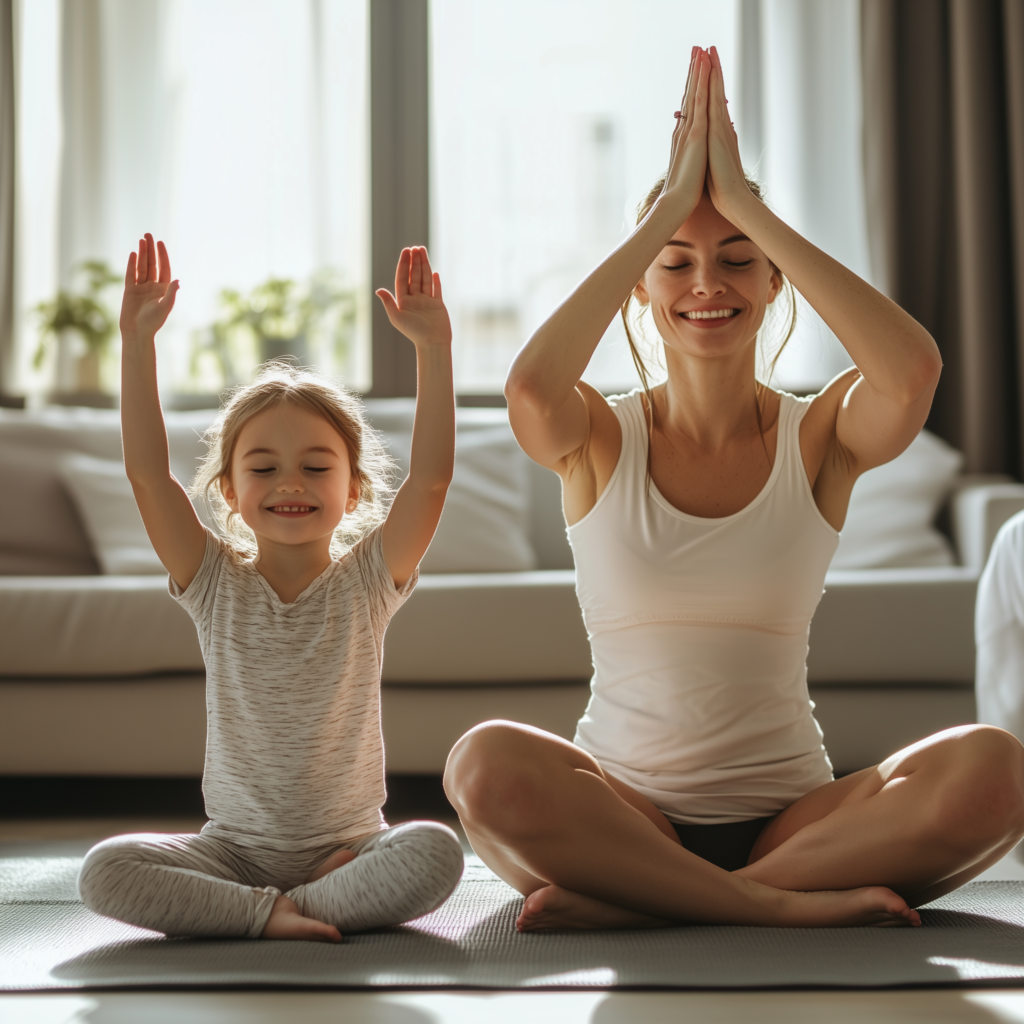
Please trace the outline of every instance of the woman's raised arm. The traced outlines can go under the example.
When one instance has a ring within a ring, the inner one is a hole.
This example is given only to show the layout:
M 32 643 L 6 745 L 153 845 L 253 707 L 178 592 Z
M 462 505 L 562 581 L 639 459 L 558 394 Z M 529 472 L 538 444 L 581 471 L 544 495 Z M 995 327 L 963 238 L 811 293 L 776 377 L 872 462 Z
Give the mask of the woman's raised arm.
M 121 405 L 122 440 L 126 470 L 141 516 L 157 554 L 178 586 L 186 589 L 200 568 L 205 548 L 206 534 L 184 489 L 170 472 L 167 436 L 158 395 L 155 344 L 155 333 L 163 326 L 174 304 L 179 282 L 172 280 L 168 255 L 162 241 L 157 246 L 149 233 L 140 241 L 139 252 L 129 256 L 120 321 L 122 340 L 122 382 Z
M 511 424 L 523 449 L 537 462 L 559 471 L 565 467 L 567 458 L 586 443 L 591 428 L 586 401 L 577 385 L 607 327 L 662 248 L 699 203 L 704 188 L 707 153 L 707 102 L 711 63 L 706 53 L 694 47 L 680 117 L 673 133 L 669 168 L 665 189 L 646 218 L 626 240 L 581 283 L 533 335 L 514 360 L 505 387 Z
M 925 423 L 942 366 L 939 350 L 928 332 L 898 305 L 794 231 L 751 194 L 744 179 L 736 136 L 729 119 L 720 60 L 714 47 L 708 111 L 708 184 L 712 201 L 721 214 L 743 231 L 792 282 L 844 345 L 857 367 L 819 397 L 829 402 L 830 428 L 852 477 L 894 458 L 907 447 Z M 839 521 L 846 515 L 844 502 Z

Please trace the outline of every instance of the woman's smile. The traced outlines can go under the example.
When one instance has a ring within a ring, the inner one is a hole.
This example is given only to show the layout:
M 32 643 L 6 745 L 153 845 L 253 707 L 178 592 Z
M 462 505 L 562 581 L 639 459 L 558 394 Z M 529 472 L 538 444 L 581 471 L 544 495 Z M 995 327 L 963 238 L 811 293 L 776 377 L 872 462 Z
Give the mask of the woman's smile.
M 681 311 L 678 316 L 699 329 L 712 329 L 720 327 L 741 313 L 740 308 L 730 307 L 709 309 Z

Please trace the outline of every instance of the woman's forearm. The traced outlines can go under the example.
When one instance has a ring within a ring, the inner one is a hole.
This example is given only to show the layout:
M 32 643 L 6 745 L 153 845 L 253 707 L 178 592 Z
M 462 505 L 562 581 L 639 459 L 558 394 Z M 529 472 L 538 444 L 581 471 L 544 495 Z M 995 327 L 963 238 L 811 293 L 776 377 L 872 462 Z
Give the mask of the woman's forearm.
M 837 336 L 868 383 L 876 391 L 894 401 L 909 405 L 934 386 L 941 368 L 941 356 L 931 335 L 898 305 L 793 230 L 752 195 L 739 201 L 724 215 L 753 240 L 788 278 Z
M 655 258 L 692 211 L 695 201 L 692 196 L 681 197 L 664 194 L 629 238 L 590 273 L 532 336 L 513 362 L 506 387 L 510 400 L 526 392 L 535 403 L 557 408 L 570 397 L 607 328 Z

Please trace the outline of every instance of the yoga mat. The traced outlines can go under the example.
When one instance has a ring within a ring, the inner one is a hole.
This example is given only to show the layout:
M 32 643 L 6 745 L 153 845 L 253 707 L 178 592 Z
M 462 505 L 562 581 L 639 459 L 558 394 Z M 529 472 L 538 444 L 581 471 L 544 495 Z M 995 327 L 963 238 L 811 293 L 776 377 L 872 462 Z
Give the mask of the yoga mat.
M 0 991 L 230 987 L 555 989 L 564 988 L 747 989 L 810 987 L 842 988 L 1002 984 L 1024 980 L 1024 882 L 974 882 L 923 909 L 921 929 L 787 929 L 723 926 L 689 926 L 655 930 L 518 934 L 513 927 L 522 899 L 472 856 L 453 899 L 434 913 L 400 928 L 349 937 L 340 945 L 276 941 L 170 939 L 93 915 L 79 902 L 75 886 L 79 858 L 28 858 L 0 860 Z

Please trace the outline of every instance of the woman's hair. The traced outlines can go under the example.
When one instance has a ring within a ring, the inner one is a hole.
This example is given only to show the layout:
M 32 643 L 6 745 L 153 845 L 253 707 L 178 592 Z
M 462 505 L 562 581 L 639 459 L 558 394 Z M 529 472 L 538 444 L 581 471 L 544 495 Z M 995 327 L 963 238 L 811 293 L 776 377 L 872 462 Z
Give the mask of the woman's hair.
M 346 513 L 335 532 L 331 547 L 332 554 L 339 555 L 384 519 L 393 493 L 394 463 L 380 436 L 367 423 L 361 401 L 343 387 L 307 370 L 298 369 L 274 360 L 261 366 L 253 382 L 236 388 L 203 438 L 209 449 L 188 491 L 239 555 L 248 556 L 256 553 L 255 535 L 228 506 L 221 489 L 222 479 L 230 479 L 234 450 L 244 425 L 256 415 L 282 404 L 290 404 L 321 417 L 339 433 L 347 448 L 351 473 L 359 487 L 358 504 L 353 512 Z
M 773 302 L 765 322 L 782 320 L 781 340 L 774 349 L 765 340 L 764 323 L 759 331 L 760 348 L 759 359 L 765 372 L 761 375 L 765 380 L 756 382 L 757 392 L 757 403 L 756 408 L 759 427 L 761 427 L 761 399 L 771 380 L 777 363 L 796 326 L 797 308 L 795 292 L 791 283 L 775 265 L 770 264 L 783 281 L 780 294 L 785 296 L 786 312 L 780 317 L 775 311 Z M 621 315 L 632 357 L 640 378 L 647 400 L 648 429 L 653 432 L 657 416 L 652 396 L 651 371 L 640 351 L 634 331 L 643 337 L 643 327 L 639 321 L 643 311 L 636 315 L 632 328 L 630 322 L 634 295 L 632 291 L 621 308 Z M 666 178 L 662 175 L 637 207 L 637 222 L 638 226 L 646 217 L 665 188 Z M 759 201 L 764 202 L 763 189 L 759 182 L 748 177 L 746 183 L 751 192 Z M 661 355 L 656 346 L 650 346 L 654 349 L 653 354 L 656 359 Z

